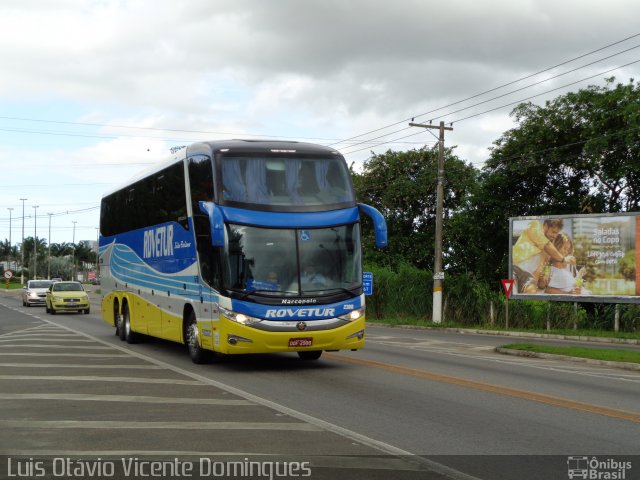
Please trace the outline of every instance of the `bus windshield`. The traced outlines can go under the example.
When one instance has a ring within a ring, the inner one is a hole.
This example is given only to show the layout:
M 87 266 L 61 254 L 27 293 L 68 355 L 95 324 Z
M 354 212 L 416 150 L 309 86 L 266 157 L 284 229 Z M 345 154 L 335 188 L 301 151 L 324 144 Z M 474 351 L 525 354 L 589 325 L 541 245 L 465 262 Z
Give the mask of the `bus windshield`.
M 224 202 L 235 202 L 267 206 L 274 209 L 281 207 L 312 207 L 353 203 L 355 199 L 347 167 L 342 157 L 294 157 L 268 156 L 263 153 L 253 154 L 220 155 L 220 161 L 222 197 L 220 200 Z
M 252 293 L 271 296 L 308 296 L 329 295 L 361 288 L 362 282 L 359 223 L 328 228 L 300 229 L 285 229 L 263 228 L 228 224 L 225 250 L 224 285 L 226 289 L 244 293 Z

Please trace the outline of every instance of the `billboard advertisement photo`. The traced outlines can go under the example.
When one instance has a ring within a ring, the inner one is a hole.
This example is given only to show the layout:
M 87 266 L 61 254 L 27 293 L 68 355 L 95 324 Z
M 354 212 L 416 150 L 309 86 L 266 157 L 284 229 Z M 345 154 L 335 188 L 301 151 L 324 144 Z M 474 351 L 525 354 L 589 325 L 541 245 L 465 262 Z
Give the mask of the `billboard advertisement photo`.
M 510 219 L 509 279 L 514 279 L 513 298 L 536 298 L 547 297 L 554 300 L 627 303 L 640 301 L 640 276 L 639 259 L 636 253 L 640 244 L 640 213 L 620 213 L 616 214 L 556 215 L 541 217 L 518 217 Z

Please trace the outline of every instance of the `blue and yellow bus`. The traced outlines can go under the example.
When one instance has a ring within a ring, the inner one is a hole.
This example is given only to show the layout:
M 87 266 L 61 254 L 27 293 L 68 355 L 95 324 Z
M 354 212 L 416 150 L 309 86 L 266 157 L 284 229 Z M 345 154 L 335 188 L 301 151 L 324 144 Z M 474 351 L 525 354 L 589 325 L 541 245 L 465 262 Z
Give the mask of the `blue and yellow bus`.
M 306 143 L 242 140 L 197 143 L 181 149 L 165 161 L 102 197 L 99 240 L 103 319 L 114 328 L 121 339 L 133 344 L 142 334 L 185 344 L 193 361 L 200 364 L 216 354 L 243 354 L 296 351 L 302 359 L 318 359 L 324 350 L 361 349 L 365 341 L 365 301 L 363 292 L 361 242 L 361 214 L 372 217 L 377 247 L 385 247 L 387 240 L 385 220 L 375 208 L 357 203 L 345 159 L 334 149 Z

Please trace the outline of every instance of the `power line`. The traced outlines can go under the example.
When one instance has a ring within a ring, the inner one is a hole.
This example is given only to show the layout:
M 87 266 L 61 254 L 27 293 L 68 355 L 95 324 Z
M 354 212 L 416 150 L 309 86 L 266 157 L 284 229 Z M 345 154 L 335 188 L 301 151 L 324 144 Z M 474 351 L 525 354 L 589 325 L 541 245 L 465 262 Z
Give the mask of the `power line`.
M 22 129 L 0 128 L 0 132 L 5 132 L 44 135 L 77 137 L 84 138 L 108 139 L 131 138 L 136 138 L 156 140 L 180 143 L 193 142 L 193 139 L 179 139 L 164 137 L 137 135 L 129 135 L 125 134 L 115 135 L 84 134 L 67 132 L 45 131 Z M 333 141 L 334 139 L 307 137 L 294 137 L 276 136 L 262 135 L 263 138 L 285 138 L 295 140 L 306 140 Z M 259 136 L 254 134 L 237 133 L 235 134 L 230 134 L 227 136 Z M 374 143 L 373 139 L 372 141 L 362 141 L 357 143 L 357 145 L 365 143 Z M 412 144 L 412 142 L 392 142 L 402 144 Z M 46 122 L 61 123 L 59 122 L 45 120 L 38 121 Z M 95 164 L 91 166 L 108 165 L 108 164 Z M 156 163 L 154 162 L 146 162 L 142 164 Z M 129 165 L 136 165 L 131 162 Z M 120 164 L 110 164 L 112 165 L 122 165 Z M 9 117 L 0 117 L 1 118 L 11 118 Z
M 386 141 L 375 144 L 377 145 L 371 145 L 355 150 L 347 152 L 340 152 L 344 155 L 348 155 L 356 153 L 361 151 L 370 149 L 382 145 L 386 145 L 391 143 L 395 143 L 395 141 Z M 422 132 L 416 132 L 418 133 L 413 133 L 409 135 L 403 136 L 395 140 L 403 139 L 415 136 L 424 133 Z M 409 127 L 396 131 L 398 132 L 410 129 L 410 127 Z M 420 143 L 421 145 L 425 145 L 424 143 Z
M 427 112 L 422 113 L 376 129 L 357 135 L 327 146 L 332 146 L 364 136 L 384 130 L 388 128 L 402 124 L 414 119 L 431 114 L 443 109 L 451 107 L 498 90 L 546 72 L 601 51 L 629 40 L 636 37 L 640 36 L 640 32 L 620 40 L 597 49 L 544 69 L 537 72 L 506 83 L 482 92 L 478 93 Z
M 502 108 L 513 105 L 550 93 L 582 82 L 618 70 L 640 62 L 640 59 L 599 73 L 564 85 L 526 98 L 497 107 L 481 112 L 462 118 L 451 121 L 451 123 L 458 123 L 465 120 L 489 113 Z
M 544 79 L 525 86 L 491 98 L 457 110 L 442 115 L 445 117 L 493 101 L 527 89 L 558 78 L 577 71 L 600 62 L 614 57 L 623 53 L 626 53 L 635 49 L 640 48 L 640 44 L 636 46 L 589 63 L 573 69 Z M 618 68 L 630 65 L 628 64 Z M 603 72 L 604 74 L 609 72 Z M 587 77 L 588 79 L 593 77 Z M 434 121 L 435 119 L 430 120 Z
M 521 103 L 547 94 L 600 76 L 640 62 L 640 60 L 635 60 L 635 61 L 592 75 L 556 88 L 509 103 L 465 117 L 453 120 L 447 123 L 453 124 L 492 112 L 510 106 L 516 105 Z M 404 139 L 422 133 L 422 131 L 414 134 L 401 137 L 399 138 Z M 365 148 L 349 152 L 345 152 L 345 154 L 351 154 L 367 149 Z M 377 145 L 378 146 L 393 142 L 396 139 L 393 139 L 388 142 L 382 142 Z M 407 130 L 411 127 L 408 127 L 398 130 L 392 133 L 396 133 Z M 383 135 L 377 138 L 381 138 L 387 135 Z M 371 149 L 376 147 L 367 147 Z
M 57 217 L 71 215 L 77 215 L 94 211 L 99 209 L 101 205 L 93 205 L 95 206 L 84 208 L 85 209 L 69 210 L 63 211 L 56 213 L 52 213 L 51 217 Z M 50 214 L 46 214 L 42 215 L 36 215 L 35 219 L 40 218 L 48 218 Z M 9 222 L 11 218 L 0 218 L 0 222 Z M 35 217 L 32 215 L 27 215 L 25 214 L 24 218 L 29 219 Z

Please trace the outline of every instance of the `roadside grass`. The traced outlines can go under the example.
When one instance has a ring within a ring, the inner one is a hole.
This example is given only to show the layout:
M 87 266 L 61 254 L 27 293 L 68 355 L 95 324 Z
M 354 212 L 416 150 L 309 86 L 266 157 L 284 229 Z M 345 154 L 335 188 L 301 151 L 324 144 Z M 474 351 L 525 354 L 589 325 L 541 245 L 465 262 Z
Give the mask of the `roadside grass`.
M 505 345 L 500 348 L 540 353 L 544 353 L 584 358 L 617 362 L 640 363 L 640 351 L 596 348 L 565 346 L 554 346 L 525 343 L 518 343 Z

